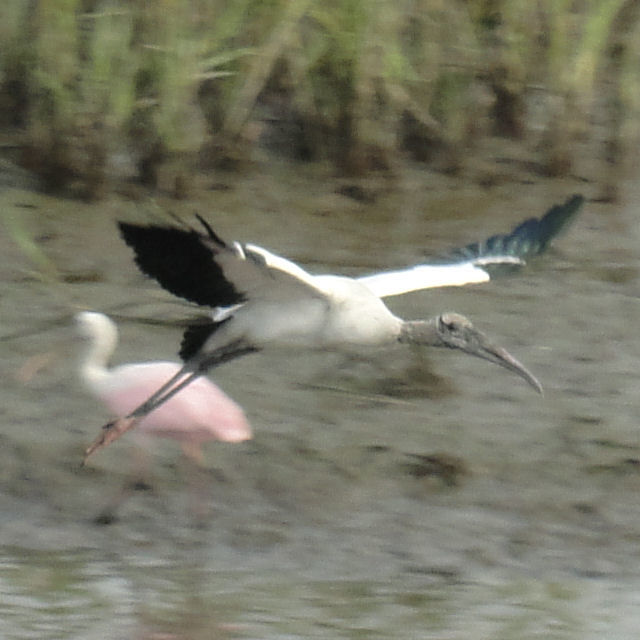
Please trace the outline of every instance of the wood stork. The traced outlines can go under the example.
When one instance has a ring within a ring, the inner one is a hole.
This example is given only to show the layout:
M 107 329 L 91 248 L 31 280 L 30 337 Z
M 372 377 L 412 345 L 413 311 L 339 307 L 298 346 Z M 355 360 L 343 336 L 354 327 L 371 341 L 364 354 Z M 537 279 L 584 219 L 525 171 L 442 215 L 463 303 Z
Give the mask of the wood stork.
M 526 257 L 541 253 L 584 203 L 583 196 L 575 195 L 562 204 L 553 206 L 541 219 L 530 218 L 507 234 L 494 236 L 482 243 L 475 243 L 453 252 L 450 263 L 422 264 L 406 269 L 353 278 L 335 275 L 312 275 L 294 263 L 253 244 L 227 243 L 198 215 L 203 232 L 183 223 L 182 228 L 119 222 L 121 235 L 134 252 L 137 266 L 171 293 L 212 310 L 206 321 L 192 324 L 184 333 L 180 354 L 185 364 L 180 371 L 117 425 L 106 425 L 104 434 L 115 428 L 122 433 L 181 389 L 213 367 L 240 356 L 274 346 L 363 352 L 367 349 L 399 343 L 457 349 L 497 364 L 519 375 L 540 393 L 542 388 L 538 380 L 506 350 L 494 344 L 466 318 L 456 313 L 443 313 L 427 320 L 406 321 L 393 314 L 384 302 L 384 298 L 422 289 L 489 281 L 492 266 L 523 266 Z

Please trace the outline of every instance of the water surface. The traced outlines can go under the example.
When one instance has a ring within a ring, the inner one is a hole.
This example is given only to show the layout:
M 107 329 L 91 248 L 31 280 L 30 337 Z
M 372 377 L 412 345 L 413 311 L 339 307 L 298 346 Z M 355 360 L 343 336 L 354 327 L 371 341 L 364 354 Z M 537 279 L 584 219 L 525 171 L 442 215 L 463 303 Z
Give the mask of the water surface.
M 275 170 L 236 181 L 226 190 L 204 190 L 190 202 L 112 198 L 96 206 L 15 190 L 1 192 L 2 216 L 20 222 L 58 271 L 48 275 L 5 233 L 1 236 L 2 362 L 0 477 L 0 634 L 4 638 L 132 638 L 488 638 L 636 638 L 640 620 L 640 438 L 638 432 L 638 320 L 640 228 L 634 203 L 640 194 L 629 184 L 625 203 L 613 206 L 591 203 L 553 251 L 518 275 L 480 286 L 420 292 L 389 301 L 395 313 L 417 319 L 450 309 L 465 314 L 523 361 L 542 380 L 546 395 L 541 399 L 518 378 L 498 368 L 460 354 L 437 352 L 421 358 L 397 351 L 374 363 L 348 361 L 330 354 L 260 354 L 223 366 L 211 376 L 247 410 L 256 438 L 242 445 L 210 445 L 207 450 L 207 516 L 196 521 L 186 470 L 171 442 L 157 447 L 152 492 L 137 493 L 121 507 L 115 524 L 100 527 L 93 520 L 128 475 L 133 438 L 124 438 L 80 468 L 81 454 L 108 416 L 76 383 L 75 366 L 80 344 L 73 340 L 72 315 L 77 308 L 101 309 L 118 319 L 123 337 L 115 362 L 175 358 L 181 334 L 177 327 L 139 322 L 156 316 L 175 321 L 191 312 L 138 273 L 114 226 L 115 219 L 154 219 L 167 209 L 187 215 L 199 210 L 225 238 L 253 241 L 302 263 L 313 272 L 361 273 L 418 262 L 422 257 L 502 231 L 558 202 L 588 185 L 537 181 L 482 190 L 447 178 L 409 173 L 394 191 L 381 192 L 375 204 L 362 204 L 336 193 L 334 179 Z

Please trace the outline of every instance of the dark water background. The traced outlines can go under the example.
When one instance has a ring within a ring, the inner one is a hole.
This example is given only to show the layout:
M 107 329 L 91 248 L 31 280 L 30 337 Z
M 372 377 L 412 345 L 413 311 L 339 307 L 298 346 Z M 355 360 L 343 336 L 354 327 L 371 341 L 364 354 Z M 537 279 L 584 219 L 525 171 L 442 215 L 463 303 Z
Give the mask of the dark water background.
M 438 351 L 421 360 L 402 352 L 391 354 L 390 365 L 349 362 L 330 354 L 259 354 L 220 368 L 211 376 L 247 410 L 256 438 L 242 445 L 211 444 L 207 449 L 207 518 L 196 527 L 183 463 L 172 443 L 159 443 L 152 492 L 138 493 L 122 506 L 117 523 L 99 527 L 93 519 L 128 474 L 133 438 L 125 437 L 80 469 L 81 454 L 108 416 L 79 386 L 74 373 L 81 346 L 74 338 L 72 315 L 79 308 L 99 309 L 117 318 L 122 336 L 115 362 L 176 358 L 180 329 L 139 323 L 135 318 L 182 318 L 186 309 L 139 274 L 113 223 L 117 219 L 151 219 L 168 209 L 181 214 L 203 213 L 224 238 L 253 241 L 299 262 L 313 272 L 361 273 L 400 266 L 503 230 L 582 189 L 589 197 L 589 184 L 521 181 L 485 190 L 447 178 L 408 173 L 392 193 L 381 192 L 375 204 L 362 204 L 335 192 L 336 182 L 321 175 L 297 175 L 276 167 L 267 175 L 252 175 L 183 203 L 151 199 L 135 202 L 115 197 L 95 206 L 8 188 L 0 194 L 3 222 L 19 222 L 58 269 L 62 277 L 47 282 L 5 229 L 0 240 L 0 267 L 3 388 L 0 400 L 0 636 L 7 639 L 391 638 L 478 639 L 576 638 L 636 638 L 640 624 L 640 477 L 638 301 L 640 244 L 637 186 L 627 184 L 621 205 L 590 204 L 553 251 L 517 276 L 474 287 L 425 291 L 390 300 L 393 310 L 406 318 L 426 317 L 447 309 L 462 312 L 524 362 L 542 380 L 546 393 L 541 399 L 516 376 L 467 356 Z

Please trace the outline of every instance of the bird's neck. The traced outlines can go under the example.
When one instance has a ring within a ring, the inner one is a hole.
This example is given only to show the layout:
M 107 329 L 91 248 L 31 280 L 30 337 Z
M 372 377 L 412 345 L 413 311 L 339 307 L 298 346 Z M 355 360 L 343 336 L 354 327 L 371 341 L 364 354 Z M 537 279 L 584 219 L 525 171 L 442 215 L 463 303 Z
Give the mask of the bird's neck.
M 405 321 L 402 325 L 399 337 L 401 343 L 430 346 L 437 346 L 442 347 L 446 346 L 442 340 L 438 332 L 438 318 L 433 318 L 428 320 L 410 321 Z
M 115 328 L 107 332 L 97 333 L 92 336 L 91 340 L 82 357 L 80 368 L 81 377 L 85 383 L 90 389 L 94 389 L 108 374 L 108 363 L 117 343 L 117 334 Z

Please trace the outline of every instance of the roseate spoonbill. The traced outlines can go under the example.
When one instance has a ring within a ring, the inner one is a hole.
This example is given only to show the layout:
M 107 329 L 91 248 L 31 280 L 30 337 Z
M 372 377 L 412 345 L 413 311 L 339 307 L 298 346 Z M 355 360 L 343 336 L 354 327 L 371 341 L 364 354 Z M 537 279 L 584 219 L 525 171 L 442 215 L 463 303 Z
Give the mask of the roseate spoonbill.
M 252 438 L 252 431 L 242 409 L 211 381 L 201 376 L 186 388 L 175 394 L 157 410 L 141 419 L 138 428 L 143 434 L 174 439 L 179 442 L 186 456 L 200 465 L 202 459 L 201 443 L 212 440 L 239 442 Z M 116 416 L 125 416 L 132 411 L 152 393 L 181 370 L 181 365 L 175 362 L 163 361 L 127 364 L 108 369 L 107 364 L 117 344 L 118 336 L 116 325 L 105 315 L 95 312 L 83 311 L 76 315 L 77 324 L 82 335 L 90 340 L 79 369 L 80 376 L 87 389 L 103 403 Z M 109 443 L 108 438 L 96 448 Z
M 405 321 L 391 312 L 382 298 L 422 289 L 488 281 L 492 266 L 522 266 L 526 257 L 541 253 L 582 206 L 584 198 L 576 194 L 562 204 L 554 206 L 540 219 L 530 218 L 507 234 L 494 236 L 483 243 L 474 243 L 452 253 L 452 262 L 437 264 L 424 264 L 401 270 L 355 278 L 333 275 L 312 275 L 294 263 L 253 244 L 225 243 L 205 220 L 197 216 L 204 229 L 200 232 L 183 223 L 183 228 L 120 222 L 119 227 L 125 242 L 134 249 L 136 263 L 144 273 L 154 278 L 168 291 L 189 301 L 211 309 L 211 315 L 203 322 L 192 324 L 184 333 L 180 353 L 185 364 L 177 373 L 123 420 L 105 426 L 106 433 L 114 430 L 118 436 L 211 368 L 234 358 L 272 346 L 287 346 L 362 352 L 369 348 L 401 343 L 457 349 L 497 364 L 519 375 L 538 391 L 542 391 L 540 383 L 527 369 L 504 349 L 495 345 L 466 318 L 456 313 L 443 313 L 428 320 Z

